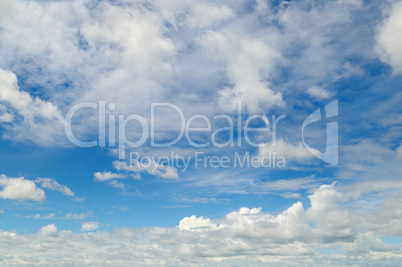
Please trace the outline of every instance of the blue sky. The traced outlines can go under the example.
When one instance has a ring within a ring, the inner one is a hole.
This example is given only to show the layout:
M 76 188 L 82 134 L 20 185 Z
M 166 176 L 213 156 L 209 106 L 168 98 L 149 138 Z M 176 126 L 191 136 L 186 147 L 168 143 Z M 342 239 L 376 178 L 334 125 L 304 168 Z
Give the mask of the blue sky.
M 381 1 L 338 0 L 334 1 L 272 1 L 264 0 L 216 1 L 76 0 L 70 1 L 4 0 L 0 5 L 0 264 L 95 265 L 201 265 L 210 266 L 307 264 L 400 266 L 402 227 L 401 223 L 402 97 L 402 1 Z M 315 116 L 320 119 L 308 123 Z

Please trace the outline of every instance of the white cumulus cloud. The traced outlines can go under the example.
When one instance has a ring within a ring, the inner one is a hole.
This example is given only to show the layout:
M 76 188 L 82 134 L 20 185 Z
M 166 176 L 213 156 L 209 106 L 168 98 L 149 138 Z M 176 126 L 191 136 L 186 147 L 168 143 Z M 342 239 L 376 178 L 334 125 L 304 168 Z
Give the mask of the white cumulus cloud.
M 386 63 L 391 65 L 393 69 L 395 74 L 402 74 L 402 49 L 401 45 L 402 41 L 402 2 L 395 2 L 390 8 L 387 13 L 387 17 L 381 22 L 377 29 L 377 34 L 376 38 L 377 44 L 377 51 L 382 61 Z
M 0 84 L 1 88 L 0 93 L 0 101 L 4 101 L 14 108 L 23 116 L 25 120 L 32 124 L 34 123 L 34 117 L 39 116 L 49 120 L 56 119 L 59 123 L 63 122 L 63 118 L 59 110 L 52 103 L 44 101 L 38 98 L 34 98 L 26 92 L 21 91 L 17 85 L 18 81 L 16 76 L 13 72 L 1 69 L 0 70 Z
M 29 200 L 38 201 L 45 200 L 46 198 L 45 192 L 40 188 L 37 187 L 34 181 L 27 180 L 23 177 L 15 178 L 6 177 L 3 173 L 0 177 L 0 185 L 2 188 L 0 192 L 0 198 L 7 199 L 18 200 L 22 200 L 24 201 Z
M 17 135 L 13 135 L 13 138 L 27 138 L 38 141 L 38 136 L 41 141 L 53 135 L 62 133 L 63 117 L 58 108 L 50 102 L 45 101 L 37 97 L 33 97 L 27 92 L 21 91 L 18 85 L 18 81 L 16 75 L 12 72 L 0 68 L 0 101 L 9 105 L 13 109 L 17 111 L 23 118 L 23 122 L 18 125 L 13 125 L 12 129 L 16 130 Z M 11 122 L 14 118 L 9 112 L 1 115 L 0 120 L 3 122 Z M 18 130 L 22 127 L 27 127 L 30 133 Z
M 57 228 L 54 224 L 50 224 L 41 228 L 38 233 L 40 235 L 50 237 L 56 237 L 57 235 Z
M 31 263 L 47 265 L 64 264 L 82 265 L 87 264 L 101 265 L 107 263 L 124 266 L 149 264 L 156 265 L 164 264 L 188 266 L 188 258 L 193 264 L 216 266 L 217 260 L 220 264 L 235 265 L 259 265 L 264 266 L 276 262 L 296 262 L 303 265 L 321 266 L 323 262 L 336 265 L 356 264 L 356 252 L 360 255 L 359 262 L 367 265 L 392 260 L 399 265 L 402 254 L 399 246 L 387 243 L 382 237 L 388 235 L 401 235 L 401 194 L 391 196 L 374 209 L 362 207 L 359 209 L 347 203 L 352 199 L 338 190 L 334 183 L 320 186 L 309 195 L 310 204 L 306 208 L 299 200 L 282 211 L 273 213 L 263 212 L 261 208 L 251 208 L 243 207 L 220 218 L 215 219 L 193 216 L 183 218 L 176 227 L 169 228 L 153 227 L 138 229 L 120 228 L 110 232 L 98 231 L 100 222 L 86 222 L 82 224 L 82 233 L 73 233 L 69 231 L 58 231 L 54 224 L 45 225 L 35 234 L 19 234 L 0 230 L 0 248 L 3 254 L 14 256 L 2 258 L 5 264 Z M 325 254 L 319 251 L 336 249 L 337 253 Z M 57 259 L 49 256 L 58 255 Z
M 202 216 L 198 218 L 194 215 L 190 216 L 192 217 L 186 217 L 182 219 L 179 223 L 179 229 L 193 231 L 204 231 L 210 229 L 217 229 L 217 224 L 213 223 L 209 218 L 205 219 Z
M 308 93 L 310 96 L 319 100 L 324 100 L 330 98 L 332 95 L 329 91 L 321 87 L 317 86 L 312 86 L 314 87 L 310 87 L 307 91 L 307 95 Z

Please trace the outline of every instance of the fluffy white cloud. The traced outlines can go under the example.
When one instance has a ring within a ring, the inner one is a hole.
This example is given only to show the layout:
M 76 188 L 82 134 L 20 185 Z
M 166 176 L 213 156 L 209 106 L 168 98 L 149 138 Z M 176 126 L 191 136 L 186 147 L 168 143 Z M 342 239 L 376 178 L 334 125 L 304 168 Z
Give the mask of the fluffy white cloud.
M 83 223 L 81 228 L 81 232 L 94 231 L 98 229 L 99 227 L 99 223 L 97 222 L 85 222 L 87 223 Z
M 158 83 L 170 72 L 172 60 L 175 54 L 175 47 L 165 34 L 164 22 L 156 9 L 142 7 L 143 2 L 130 5 L 116 5 L 107 1 L 101 1 L 95 5 L 87 5 L 86 1 L 79 0 L 75 1 L 16 1 L 14 19 L 5 24 L 0 21 L 1 30 L 0 55 L 4 60 L 0 67 L 11 69 L 19 76 L 23 77 L 23 88 L 40 87 L 40 93 L 50 101 L 43 101 L 32 96 L 30 101 L 26 96 L 27 92 L 20 92 L 20 100 L 27 98 L 35 112 L 30 115 L 34 117 L 38 115 L 51 116 L 59 118 L 60 112 L 56 107 L 57 105 L 64 113 L 71 105 L 84 100 L 97 101 L 101 98 L 111 101 L 118 99 L 117 105 L 121 113 L 133 113 L 133 106 L 137 112 L 148 108 L 152 98 L 163 94 L 164 90 Z M 74 123 L 73 130 L 78 135 L 90 134 L 96 127 L 96 115 L 88 113 L 81 116 Z M 14 140 L 29 139 L 40 144 L 54 142 L 55 136 L 42 134 L 51 132 L 55 135 L 59 128 L 54 125 L 38 132 L 43 135 L 31 138 L 31 132 L 13 136 Z M 13 127 L 13 129 L 23 133 L 27 126 Z M 133 94 L 137 94 L 135 98 L 127 97 Z M 24 116 L 30 116 L 25 111 Z M 16 101 L 22 105 L 23 101 Z
M 58 191 L 68 196 L 74 196 L 74 194 L 68 187 L 64 185 L 60 185 L 58 182 L 53 179 L 49 178 L 39 178 L 34 181 L 39 184 L 42 188 L 46 188 L 51 190 Z
M 383 20 L 379 26 L 378 26 L 376 39 L 377 43 L 377 50 L 380 56 L 381 60 L 386 63 L 391 65 L 393 69 L 395 74 L 402 74 L 402 50 L 401 46 L 402 38 L 402 2 L 395 2 L 388 11 L 387 17 Z
M 83 23 L 81 31 L 90 51 L 95 57 L 95 64 L 101 64 L 102 69 L 87 92 L 85 98 L 94 100 L 101 99 L 116 100 L 119 110 L 127 113 L 132 112 L 132 107 L 136 106 L 137 113 L 149 108 L 148 104 L 157 94 L 163 94 L 163 90 L 159 84 L 172 70 L 172 61 L 176 52 L 175 45 L 164 34 L 163 21 L 157 12 L 141 8 L 135 4 L 122 6 L 114 5 L 103 0 L 94 14 L 94 18 Z M 137 97 L 133 98 L 127 97 L 136 92 Z M 108 72 L 107 68 L 114 68 Z
M 210 218 L 204 219 L 202 216 L 198 218 L 194 215 L 190 216 L 192 217 L 186 217 L 181 220 L 178 227 L 179 229 L 191 231 L 204 231 L 210 229 L 216 230 L 218 226 L 209 219 Z
M 25 201 L 26 200 L 40 201 L 46 199 L 45 193 L 42 189 L 37 187 L 34 181 L 27 180 L 23 177 L 15 178 L 10 178 L 2 174 L 0 177 L 0 186 L 3 188 L 0 192 L 0 198 L 7 199 L 17 200 L 21 200 Z
M 265 112 L 269 109 L 285 107 L 285 101 L 298 97 L 297 88 L 304 93 L 308 86 L 355 75 L 359 72 L 344 64 L 346 58 L 355 58 L 370 50 L 360 44 L 370 42 L 360 39 L 359 28 L 350 31 L 351 11 L 363 6 L 363 1 L 354 0 L 322 1 L 282 1 L 273 9 L 268 1 L 222 1 L 218 2 L 182 0 L 130 1 L 21 1 L 1 0 L 0 5 L 0 67 L 14 72 L 1 72 L 0 97 L 5 108 L 0 114 L 5 132 L 16 139 L 24 137 L 39 143 L 48 143 L 59 129 L 60 114 L 77 102 L 103 99 L 116 102 L 119 114 L 143 113 L 152 101 L 176 101 L 192 111 L 215 113 L 219 104 L 224 111 L 234 111 L 239 99 L 250 113 Z M 43 227 L 38 234 L 20 234 L 0 231 L 0 249 L 4 265 L 56 264 L 75 265 L 179 265 L 216 264 L 229 265 L 268 265 L 294 261 L 303 265 L 322 265 L 355 263 L 385 265 L 381 259 L 400 260 L 401 256 L 397 247 L 385 244 L 381 239 L 382 234 L 401 234 L 401 198 L 398 194 L 371 210 L 348 208 L 344 200 L 356 195 L 339 193 L 333 184 L 321 187 L 309 197 L 311 208 L 297 202 L 283 212 L 272 214 L 257 209 L 242 208 L 216 220 L 193 216 L 184 218 L 177 228 L 120 229 L 115 231 L 76 234 L 60 231 L 53 224 Z M 345 148 L 349 178 L 362 173 L 368 177 L 400 177 L 399 150 L 389 151 L 371 142 Z M 379 27 L 377 38 L 381 58 L 394 68 L 395 73 L 401 73 L 400 32 L 400 4 L 395 4 L 388 17 Z M 115 179 L 146 173 L 164 178 L 178 178 L 177 169 L 151 162 L 149 166 L 137 164 L 134 171 L 118 164 L 119 173 L 99 172 L 94 174 L 95 179 L 110 182 L 111 186 L 125 187 Z M 44 192 L 31 181 L 20 178 L 1 177 L 2 198 L 19 199 L 26 197 L 37 200 L 45 197 Z M 242 184 L 255 185 L 248 175 L 238 174 L 234 179 L 230 173 L 206 175 L 205 179 L 190 180 L 195 185 L 213 185 L 224 193 L 230 184 L 236 193 L 242 193 Z M 280 140 L 275 148 L 272 143 L 258 152 L 261 157 L 273 151 L 292 160 L 301 161 L 313 157 L 303 147 Z M 264 184 L 265 189 L 290 197 L 298 197 L 297 189 L 310 189 L 317 184 L 311 179 L 294 179 L 290 184 L 283 180 Z M 401 186 L 397 181 L 384 180 L 376 183 L 359 183 L 353 191 L 362 194 Z M 93 134 L 97 126 L 95 116 L 77 114 L 78 133 Z M 54 181 L 47 181 L 44 187 L 71 195 L 72 191 Z M 323 256 L 317 249 L 330 249 L 339 246 L 345 251 L 345 255 Z M 170 116 L 164 115 L 163 131 L 171 126 Z M 81 214 L 72 214 L 66 217 L 79 220 L 85 217 Z M 314 95 L 324 98 L 326 94 L 317 89 Z M 349 257 L 348 253 L 358 253 L 365 256 Z M 20 89 L 13 73 L 20 77 Z M 130 127 L 129 133 L 136 132 L 136 127 Z M 95 230 L 89 222 L 85 228 Z M 371 33 L 368 23 L 363 28 Z M 20 125 L 20 116 L 26 120 Z
M 249 265 L 264 265 L 275 262 L 288 262 L 320 266 L 324 262 L 331 264 L 353 264 L 357 252 L 362 262 L 369 264 L 377 263 L 382 264 L 384 260 L 391 260 L 400 263 L 402 253 L 399 246 L 388 244 L 381 238 L 386 235 L 401 235 L 401 195 L 391 196 L 375 209 L 363 207 L 359 210 L 347 204 L 349 198 L 338 190 L 335 184 L 321 186 L 310 195 L 310 207 L 305 208 L 301 202 L 296 202 L 287 209 L 275 214 L 264 212 L 259 208 L 244 208 L 231 212 L 222 218 L 212 220 L 208 218 L 192 216 L 183 218 L 175 228 L 162 228 L 154 227 L 139 229 L 130 229 L 124 228 L 109 232 L 96 231 L 100 225 L 96 222 L 84 222 L 81 231 L 95 231 L 91 233 L 73 233 L 69 231 L 58 231 L 53 223 L 41 228 L 37 234 L 20 234 L 0 231 L 1 240 L 0 245 L 3 254 L 14 256 L 2 258 L 5 263 L 75 264 L 73 265 L 110 263 L 122 265 L 160 264 L 189 265 L 189 258 L 193 264 L 214 266 L 218 262 L 230 265 L 242 263 Z M 321 253 L 321 250 L 334 250 L 333 254 Z M 58 255 L 57 260 L 46 255 Z M 337 247 L 341 248 L 343 252 L 337 252 Z
M 286 87 L 304 89 L 310 84 L 321 84 L 344 66 L 343 55 L 338 46 L 332 45 L 339 37 L 333 29 L 350 23 L 350 12 L 361 6 L 361 1 L 333 1 L 315 6 L 310 9 L 303 3 L 283 3 L 275 8 L 264 1 L 255 1 L 246 12 L 244 2 L 178 1 L 103 1 L 91 4 L 84 0 L 69 1 L 13 1 L 14 11 L 12 20 L 1 22 L 0 45 L 1 68 L 11 70 L 22 78 L 20 95 L 25 95 L 32 87 L 39 88 L 40 99 L 32 93 L 29 101 L 41 115 L 58 117 L 75 104 L 84 101 L 97 101 L 101 99 L 116 103 L 118 114 L 148 114 L 151 102 L 169 101 L 179 104 L 186 114 L 203 112 L 208 115 L 223 111 L 233 112 L 239 99 L 249 113 L 265 112 L 271 108 L 285 108 L 284 92 L 291 93 Z M 36 143 L 47 144 L 60 139 L 58 127 L 48 127 L 40 131 L 26 131 L 27 126 L 13 125 L 14 135 L 6 130 L 6 135 L 18 140 L 27 138 Z M 76 135 L 83 137 L 93 134 L 97 129 L 97 112 L 83 111 L 74 118 L 73 129 Z M 290 68 L 290 84 L 277 85 L 274 81 L 281 76 L 279 68 Z M 166 116 L 160 125 L 164 130 L 174 128 L 171 116 Z M 138 127 L 129 126 L 128 135 L 138 133 Z M 6 114 L 2 121 L 11 121 L 11 116 Z
M 63 118 L 59 110 L 52 103 L 44 101 L 38 98 L 33 98 L 26 92 L 21 91 L 18 86 L 18 81 L 16 76 L 13 72 L 0 69 L 0 84 L 1 88 L 0 93 L 0 100 L 4 101 L 14 108 L 23 116 L 25 120 L 31 124 L 35 123 L 34 122 L 34 118 L 38 116 L 50 120 L 54 119 L 61 124 L 63 122 Z
M 262 40 L 251 38 L 244 34 L 236 35 L 229 31 L 220 32 L 212 31 L 208 31 L 199 39 L 199 43 L 203 46 L 206 54 L 221 60 L 226 68 L 227 75 L 234 86 L 225 88 L 219 91 L 219 101 L 223 110 L 233 112 L 237 110 L 238 101 L 241 101 L 242 105 L 251 113 L 258 113 L 276 106 L 284 106 L 281 93 L 275 92 L 269 88 L 266 80 L 275 65 L 276 61 L 280 58 L 280 54 L 268 44 Z
M 28 92 L 21 91 L 18 85 L 18 81 L 16 76 L 13 72 L 0 69 L 0 101 L 7 104 L 18 112 L 23 118 L 22 125 L 26 125 L 33 131 L 29 132 L 34 136 L 28 138 L 33 139 L 36 137 L 46 138 L 44 137 L 62 133 L 63 117 L 57 107 L 50 102 L 44 101 L 37 97 L 33 98 Z M 10 122 L 13 120 L 13 116 L 9 112 L 1 115 L 0 121 L 5 122 Z M 22 126 L 13 127 L 17 132 L 17 136 L 12 136 L 17 138 L 20 134 L 24 135 L 26 133 L 22 133 L 17 129 Z
M 322 100 L 330 98 L 332 95 L 330 92 L 325 89 L 321 87 L 316 86 L 312 86 L 314 87 L 310 87 L 307 91 L 307 95 L 308 93 L 310 96 L 319 100 Z
M 38 233 L 40 235 L 48 237 L 56 237 L 57 235 L 57 228 L 54 224 L 50 224 L 41 228 Z
M 226 6 L 215 6 L 209 3 L 195 3 L 191 8 L 191 14 L 189 14 L 187 18 L 187 22 L 190 27 L 209 27 L 216 24 L 223 22 L 235 17 L 235 12 L 230 8 Z
M 53 179 L 49 178 L 39 178 L 34 181 L 27 180 L 23 177 L 15 178 L 6 177 L 4 174 L 0 176 L 0 185 L 4 188 L 0 192 L 0 197 L 4 199 L 25 200 L 33 200 L 37 201 L 47 199 L 44 191 L 42 188 L 58 191 L 68 196 L 74 196 L 74 194 L 67 186 L 61 185 Z

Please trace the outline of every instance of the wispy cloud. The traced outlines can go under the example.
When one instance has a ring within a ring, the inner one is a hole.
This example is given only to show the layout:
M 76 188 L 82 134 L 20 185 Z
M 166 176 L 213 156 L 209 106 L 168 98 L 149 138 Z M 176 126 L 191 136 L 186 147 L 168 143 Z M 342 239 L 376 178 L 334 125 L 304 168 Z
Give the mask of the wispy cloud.
M 68 220 L 70 219 L 75 220 L 83 220 L 89 217 L 92 217 L 93 215 L 93 213 L 91 212 L 86 212 L 88 213 L 83 213 L 79 214 L 75 213 L 67 213 L 64 218 Z
M 43 188 L 49 189 L 51 190 L 58 191 L 68 196 L 74 196 L 74 193 L 68 187 L 64 185 L 60 185 L 56 180 L 49 178 L 38 178 L 34 181 L 38 184 Z

